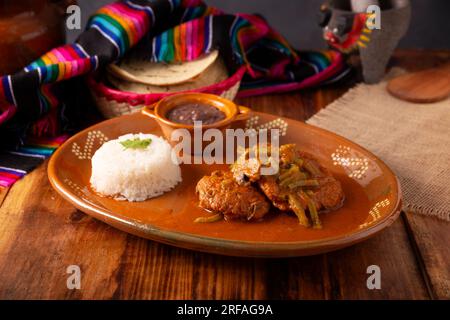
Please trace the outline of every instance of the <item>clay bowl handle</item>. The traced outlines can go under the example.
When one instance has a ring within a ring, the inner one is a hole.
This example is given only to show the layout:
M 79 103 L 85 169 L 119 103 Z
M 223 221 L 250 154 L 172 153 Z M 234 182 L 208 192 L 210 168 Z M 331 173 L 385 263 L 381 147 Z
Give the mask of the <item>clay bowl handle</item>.
M 141 113 L 145 115 L 150 117 L 151 118 L 156 119 L 157 117 L 154 111 L 154 108 L 155 104 L 153 104 L 149 106 L 144 106 L 141 111 Z
M 238 113 L 235 119 L 235 121 L 241 121 L 249 119 L 251 111 L 251 109 L 247 107 L 243 106 L 238 106 Z

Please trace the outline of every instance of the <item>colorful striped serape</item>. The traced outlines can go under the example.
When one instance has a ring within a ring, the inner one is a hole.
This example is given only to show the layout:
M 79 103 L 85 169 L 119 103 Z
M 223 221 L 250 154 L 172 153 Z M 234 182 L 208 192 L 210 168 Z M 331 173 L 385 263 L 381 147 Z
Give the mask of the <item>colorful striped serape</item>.
M 159 62 L 188 61 L 218 48 L 230 72 L 245 65 L 247 71 L 242 83 L 240 96 L 295 90 L 337 79 L 345 70 L 342 57 L 338 52 L 298 52 L 260 16 L 244 14 L 226 14 L 197 0 L 127 0 L 112 3 L 101 8 L 89 19 L 86 29 L 75 42 L 53 49 L 15 74 L 0 76 L 0 151 L 0 185 L 9 185 L 31 170 L 47 156 L 64 140 L 64 132 L 73 119 L 75 106 L 68 101 L 68 92 L 73 89 L 69 82 L 103 67 L 127 54 L 135 54 L 140 58 Z

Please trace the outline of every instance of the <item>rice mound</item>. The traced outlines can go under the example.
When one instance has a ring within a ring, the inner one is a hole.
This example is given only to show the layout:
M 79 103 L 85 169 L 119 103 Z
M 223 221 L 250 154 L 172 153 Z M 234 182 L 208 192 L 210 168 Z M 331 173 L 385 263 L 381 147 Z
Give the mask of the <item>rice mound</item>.
M 172 160 L 172 149 L 169 143 L 162 138 L 151 134 L 144 134 L 140 133 L 123 135 L 117 139 L 106 142 L 96 151 L 91 160 L 92 168 L 92 172 L 90 182 L 94 190 L 105 196 L 111 196 L 119 200 L 140 201 L 159 196 L 175 187 L 178 183 L 182 181 L 180 166 Z M 120 142 L 128 139 L 132 140 L 137 138 L 142 139 L 151 139 L 151 143 L 144 149 L 137 149 L 125 148 Z

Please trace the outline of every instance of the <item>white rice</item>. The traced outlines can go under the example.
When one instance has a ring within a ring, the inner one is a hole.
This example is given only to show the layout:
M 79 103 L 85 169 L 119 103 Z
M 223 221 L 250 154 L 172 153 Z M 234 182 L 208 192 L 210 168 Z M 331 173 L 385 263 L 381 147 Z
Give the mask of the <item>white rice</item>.
M 156 197 L 174 188 L 178 183 L 182 181 L 180 166 L 172 161 L 172 148 L 166 140 L 155 135 L 138 133 L 123 135 L 117 139 L 106 142 L 97 150 L 92 158 L 92 173 L 90 181 L 92 187 L 102 195 L 111 196 L 117 199 L 126 199 L 130 201 L 142 201 L 152 197 Z M 151 144 L 144 149 L 127 149 L 119 142 L 129 139 L 133 140 L 137 138 L 142 139 L 151 139 Z

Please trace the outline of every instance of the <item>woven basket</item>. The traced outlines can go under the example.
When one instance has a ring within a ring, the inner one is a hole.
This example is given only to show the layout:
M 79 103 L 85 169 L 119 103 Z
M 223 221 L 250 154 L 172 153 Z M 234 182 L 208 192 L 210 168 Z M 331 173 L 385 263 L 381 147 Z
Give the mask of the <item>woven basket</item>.
M 94 75 L 87 77 L 88 86 L 99 110 L 107 118 L 111 118 L 140 111 L 143 106 L 152 104 L 167 96 L 173 95 L 177 93 L 169 93 L 145 94 L 122 91 L 109 87 L 102 79 Z M 230 77 L 223 81 L 213 85 L 185 92 L 198 92 L 209 93 L 219 95 L 229 100 L 233 100 L 238 92 L 241 80 L 245 72 L 245 67 L 242 67 Z

